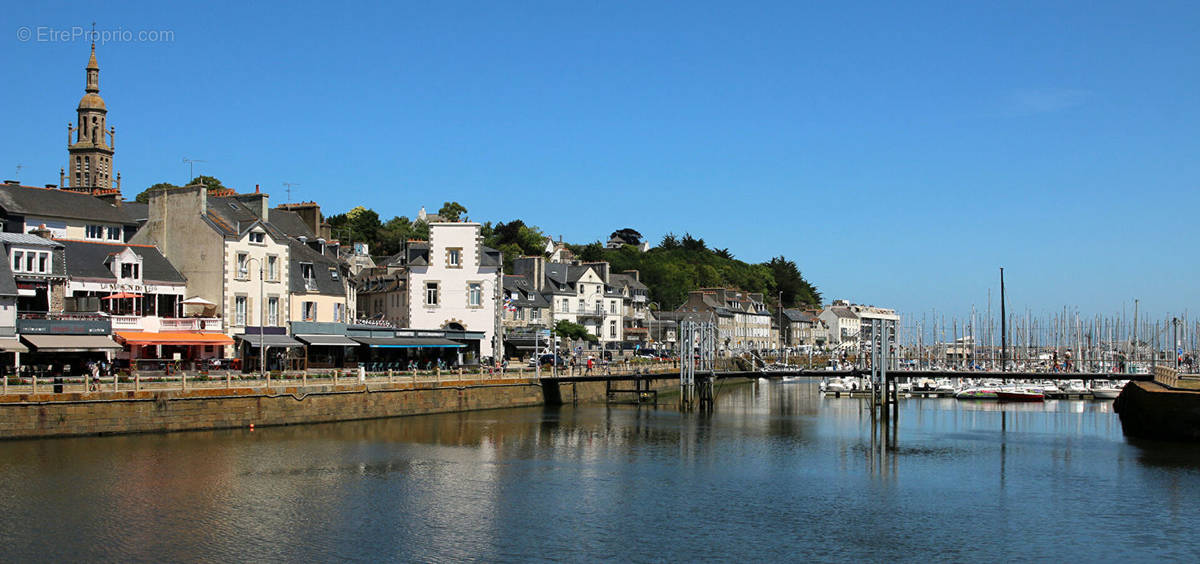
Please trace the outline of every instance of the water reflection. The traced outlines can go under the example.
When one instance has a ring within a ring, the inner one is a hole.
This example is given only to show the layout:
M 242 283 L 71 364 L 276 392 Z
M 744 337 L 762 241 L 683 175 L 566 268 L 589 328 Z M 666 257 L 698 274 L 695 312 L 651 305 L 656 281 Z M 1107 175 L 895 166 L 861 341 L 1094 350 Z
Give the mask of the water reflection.
M 912 398 L 902 400 L 895 418 L 879 419 L 865 400 L 824 398 L 813 384 L 760 383 L 722 389 L 713 413 L 682 413 L 667 407 L 616 405 L 518 409 L 265 429 L 0 443 L 0 507 L 8 525 L 0 530 L 3 560 L 483 560 L 487 561 L 653 559 L 640 547 L 669 548 L 671 560 L 911 559 L 917 553 L 956 561 L 1070 554 L 1073 559 L 1105 559 L 1134 550 L 1137 556 L 1194 560 L 1200 549 L 1190 533 L 1200 522 L 1193 510 L 1200 488 L 1200 453 L 1172 443 L 1126 442 L 1109 402 L 1051 401 L 1036 405 Z M 1144 530 L 1155 530 L 1156 543 L 1145 543 Z M 1074 535 L 1081 530 L 1105 531 L 1105 535 Z

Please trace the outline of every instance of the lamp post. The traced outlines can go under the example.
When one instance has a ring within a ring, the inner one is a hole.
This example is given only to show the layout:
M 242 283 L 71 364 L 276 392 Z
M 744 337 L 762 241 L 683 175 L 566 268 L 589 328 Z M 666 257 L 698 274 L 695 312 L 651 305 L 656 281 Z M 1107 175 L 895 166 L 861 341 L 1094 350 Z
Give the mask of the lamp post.
M 248 275 L 248 266 L 251 261 L 257 262 L 259 267 L 260 281 L 260 291 L 259 295 L 260 300 L 259 352 L 260 360 L 260 377 L 266 377 L 266 386 L 269 390 L 270 384 L 269 376 L 266 371 L 265 327 L 265 292 L 264 288 L 265 276 L 264 266 L 262 260 L 257 257 L 248 257 L 244 264 L 243 264 L 238 272 L 244 276 Z

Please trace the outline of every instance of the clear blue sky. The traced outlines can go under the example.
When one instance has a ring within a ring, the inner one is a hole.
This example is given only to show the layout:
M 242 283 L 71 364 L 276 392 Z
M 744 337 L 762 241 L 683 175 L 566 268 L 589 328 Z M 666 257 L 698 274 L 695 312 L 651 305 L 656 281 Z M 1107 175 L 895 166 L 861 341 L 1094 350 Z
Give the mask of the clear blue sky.
M 665 232 L 690 232 L 751 262 L 782 254 L 794 260 L 828 297 L 892 306 L 908 312 L 982 309 L 1000 266 L 1006 266 L 1012 307 L 1050 313 L 1070 304 L 1086 312 L 1112 312 L 1138 296 L 1148 312 L 1178 311 L 1197 303 L 1196 214 L 1200 200 L 1200 4 L 1189 2 L 712 3 L 697 2 L 379 3 L 371 7 L 324 2 L 95 5 L 93 13 L 65 1 L 8 5 L 0 55 L 6 83 L 0 94 L 7 118 L 0 142 L 0 175 L 30 184 L 56 183 L 66 161 L 65 128 L 83 91 L 87 41 L 38 41 L 39 29 L 97 25 L 100 30 L 169 30 L 172 42 L 115 41 L 98 46 L 102 89 L 117 136 L 115 161 L 129 198 L 153 182 L 187 180 L 183 157 L 207 160 L 196 169 L 243 191 L 261 184 L 277 203 L 285 200 L 281 182 L 299 183 L 292 199 L 317 200 L 330 215 L 362 203 L 388 218 L 457 199 L 481 222 L 520 218 L 577 243 L 606 238 L 612 230 L 631 225 L 656 242 Z

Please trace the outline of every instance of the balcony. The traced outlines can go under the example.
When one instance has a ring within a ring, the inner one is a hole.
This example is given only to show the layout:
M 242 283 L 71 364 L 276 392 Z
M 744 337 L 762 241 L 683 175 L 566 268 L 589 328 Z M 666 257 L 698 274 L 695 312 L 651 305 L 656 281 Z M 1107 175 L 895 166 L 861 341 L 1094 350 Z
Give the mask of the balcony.
M 575 314 L 579 317 L 604 317 L 606 314 L 602 307 L 597 307 L 592 310 L 582 309 Z
M 179 331 L 208 332 L 221 332 L 223 328 L 222 320 L 218 318 L 162 318 L 155 316 L 142 316 L 114 315 L 109 317 L 114 331 L 131 331 L 154 332 Z

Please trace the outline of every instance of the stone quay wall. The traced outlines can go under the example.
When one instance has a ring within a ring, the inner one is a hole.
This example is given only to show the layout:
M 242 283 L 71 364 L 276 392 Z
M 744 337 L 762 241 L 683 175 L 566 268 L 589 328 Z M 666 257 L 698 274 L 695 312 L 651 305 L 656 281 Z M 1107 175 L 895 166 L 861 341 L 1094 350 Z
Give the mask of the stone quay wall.
M 324 385 L 263 388 L 201 388 L 185 390 L 15 394 L 0 397 L 0 439 L 180 431 L 315 423 L 543 405 L 547 402 L 542 383 L 534 379 L 480 379 L 425 384 L 417 383 Z M 606 387 L 604 382 L 562 382 L 557 393 L 564 403 L 606 401 Z M 666 377 L 651 382 L 651 390 L 678 391 L 678 378 Z M 617 382 L 614 387 L 633 388 L 632 382 Z

